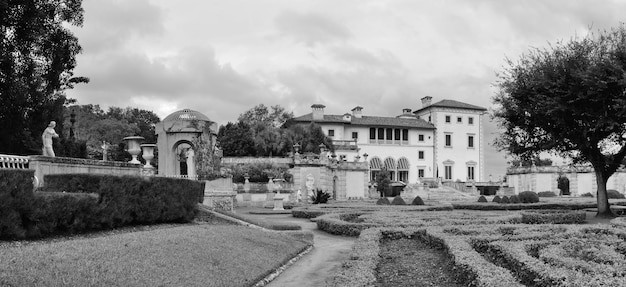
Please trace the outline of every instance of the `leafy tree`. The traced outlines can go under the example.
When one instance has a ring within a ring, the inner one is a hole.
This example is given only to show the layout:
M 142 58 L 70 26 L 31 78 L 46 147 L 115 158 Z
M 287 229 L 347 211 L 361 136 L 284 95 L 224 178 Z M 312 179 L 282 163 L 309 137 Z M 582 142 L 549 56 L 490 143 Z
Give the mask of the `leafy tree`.
M 18 154 L 41 153 L 41 133 L 51 120 L 57 121 L 57 130 L 62 130 L 63 107 L 66 102 L 64 91 L 71 88 L 78 83 L 89 81 L 85 77 L 73 77 L 73 70 L 76 64 L 75 57 L 81 50 L 77 40 L 68 28 L 68 25 L 81 26 L 83 19 L 82 0 L 0 0 L 0 123 L 0 152 Z
M 286 112 L 284 108 L 279 105 L 271 106 L 271 110 L 263 104 L 260 104 L 245 112 L 239 116 L 238 121 L 246 123 L 249 127 L 254 127 L 258 124 L 275 128 L 278 128 L 294 117 L 293 112 Z
M 376 174 L 375 180 L 376 184 L 376 189 L 380 194 L 381 198 L 386 196 L 387 191 L 391 189 L 391 176 L 390 172 L 386 169 L 383 169 L 377 173 Z
M 220 126 L 217 136 L 220 148 L 222 149 L 224 156 L 256 156 L 255 144 L 251 134 L 250 127 L 242 121 L 235 124 L 229 122 L 224 126 Z
M 494 99 L 496 106 L 494 117 L 504 131 L 496 141 L 497 147 L 521 158 L 527 159 L 543 151 L 551 152 L 572 158 L 575 163 L 588 162 L 593 166 L 596 176 L 598 213 L 599 217 L 614 217 L 609 207 L 606 186 L 607 181 L 620 165 L 626 154 L 626 68 L 626 30 L 623 24 L 616 28 L 582 38 L 574 38 L 566 42 L 560 42 L 543 49 L 534 49 L 522 56 L 519 62 L 507 61 L 508 66 L 499 77 L 499 92 Z
M 300 151 L 303 153 L 307 152 L 318 153 L 320 152 L 320 145 L 323 144 L 329 151 L 334 151 L 334 148 L 332 144 L 332 140 L 326 136 L 320 126 L 314 123 L 307 125 L 309 126 L 298 124 L 292 125 L 288 127 L 285 136 L 287 139 L 287 145 L 290 149 L 296 143 L 300 145 Z
M 514 167 L 529 167 L 534 165 L 537 166 L 551 166 L 553 162 L 551 159 L 543 159 L 538 156 L 536 156 L 530 159 L 515 159 L 509 162 L 510 165 Z

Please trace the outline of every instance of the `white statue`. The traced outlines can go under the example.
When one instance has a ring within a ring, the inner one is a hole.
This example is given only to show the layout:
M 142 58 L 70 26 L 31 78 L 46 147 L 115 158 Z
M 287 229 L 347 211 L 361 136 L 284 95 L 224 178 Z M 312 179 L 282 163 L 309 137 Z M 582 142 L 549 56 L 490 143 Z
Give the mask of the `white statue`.
M 186 150 L 186 160 L 188 177 L 190 178 L 194 178 L 196 176 L 196 172 L 194 158 L 195 153 L 192 147 Z
M 52 138 L 57 138 L 60 136 L 55 132 L 54 127 L 56 126 L 56 122 L 55 121 L 51 121 L 48 126 L 44 131 L 42 134 L 43 148 L 42 147 L 43 155 L 46 156 L 55 157 L 55 154 L 53 148 L 53 143 Z
M 300 189 L 298 189 L 297 194 L 297 202 L 301 202 L 302 200 L 302 193 Z

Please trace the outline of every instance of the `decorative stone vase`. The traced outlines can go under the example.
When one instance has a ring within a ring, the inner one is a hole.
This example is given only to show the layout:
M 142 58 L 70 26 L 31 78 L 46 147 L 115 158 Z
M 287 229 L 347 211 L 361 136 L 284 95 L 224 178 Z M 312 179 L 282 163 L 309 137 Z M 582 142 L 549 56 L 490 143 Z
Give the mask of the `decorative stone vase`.
M 142 157 L 145 161 L 146 163 L 143 168 L 152 168 L 151 161 L 154 157 L 154 153 L 155 147 L 158 145 L 154 144 L 141 144 L 140 146 L 142 150 Z
M 140 164 L 140 162 L 137 158 L 141 151 L 140 142 L 145 139 L 143 138 L 145 137 L 137 136 L 129 136 L 131 137 L 126 137 L 122 140 L 126 141 L 126 145 L 128 153 L 131 154 L 132 158 L 129 162 L 130 163 L 136 164 Z

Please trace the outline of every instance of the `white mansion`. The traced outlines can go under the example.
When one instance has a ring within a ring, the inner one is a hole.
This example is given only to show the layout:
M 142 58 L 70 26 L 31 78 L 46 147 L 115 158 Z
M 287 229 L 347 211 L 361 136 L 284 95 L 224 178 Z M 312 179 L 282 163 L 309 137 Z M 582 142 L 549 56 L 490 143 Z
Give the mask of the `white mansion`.
M 302 123 L 316 122 L 333 142 L 336 155 L 342 160 L 368 160 L 370 168 L 370 180 L 374 180 L 376 173 L 384 168 L 391 171 L 392 179 L 409 183 L 419 182 L 423 178 L 440 178 L 444 181 L 482 181 L 484 174 L 484 162 L 482 117 L 486 112 L 485 108 L 451 100 L 444 100 L 431 104 L 432 97 L 423 97 L 421 108 L 417 110 L 403 109 L 402 114 L 394 117 L 366 116 L 362 114 L 363 108 L 359 106 L 352 109 L 352 113 L 340 115 L 324 115 L 324 105 L 312 105 L 312 113 L 297 117 L 293 120 Z

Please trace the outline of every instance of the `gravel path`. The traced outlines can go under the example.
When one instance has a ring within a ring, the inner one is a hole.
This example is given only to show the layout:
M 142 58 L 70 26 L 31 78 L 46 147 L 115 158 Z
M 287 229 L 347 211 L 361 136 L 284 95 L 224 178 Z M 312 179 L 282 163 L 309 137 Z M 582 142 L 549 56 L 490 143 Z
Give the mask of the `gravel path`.
M 237 212 L 243 216 L 264 219 L 271 222 L 277 222 L 295 224 L 302 226 L 302 231 L 311 231 L 314 235 L 314 248 L 307 254 L 282 273 L 275 279 L 266 286 L 271 287 L 298 286 L 296 287 L 319 286 L 326 286 L 326 281 L 333 274 L 333 270 L 340 267 L 341 263 L 349 258 L 350 252 L 356 238 L 331 235 L 325 232 L 318 230 L 316 224 L 307 219 L 294 218 L 290 214 L 286 215 L 277 214 L 275 215 L 256 215 L 248 214 L 249 209 L 238 209 Z

